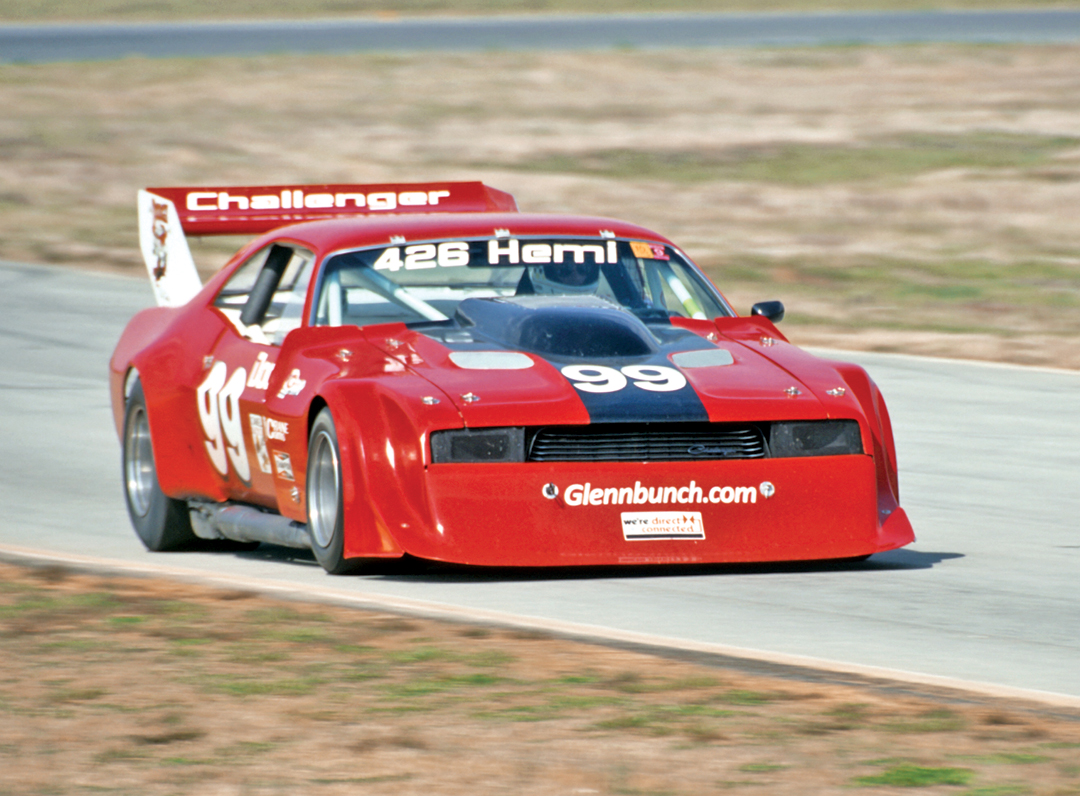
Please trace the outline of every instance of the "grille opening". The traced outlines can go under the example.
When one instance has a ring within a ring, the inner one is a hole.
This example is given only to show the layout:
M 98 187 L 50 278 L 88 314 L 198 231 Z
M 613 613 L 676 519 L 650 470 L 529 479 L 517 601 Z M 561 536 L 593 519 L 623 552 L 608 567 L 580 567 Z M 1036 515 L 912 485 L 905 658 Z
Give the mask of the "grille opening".
M 570 426 L 468 428 L 433 431 L 431 435 L 432 463 L 499 462 L 682 462 L 863 454 L 859 424 L 854 420 L 813 420 L 746 423 L 629 423 Z
M 765 435 L 759 426 L 751 424 L 604 424 L 575 427 L 543 427 L 529 431 L 526 442 L 526 461 L 637 461 L 704 461 L 709 460 L 763 458 L 768 455 Z

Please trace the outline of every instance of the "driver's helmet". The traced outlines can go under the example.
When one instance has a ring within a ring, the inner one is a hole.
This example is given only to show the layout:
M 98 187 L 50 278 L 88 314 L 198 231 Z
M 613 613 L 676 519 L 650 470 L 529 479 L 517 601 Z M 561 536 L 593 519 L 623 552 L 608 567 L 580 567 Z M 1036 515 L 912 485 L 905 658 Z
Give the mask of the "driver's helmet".
M 594 262 L 578 263 L 571 261 L 530 267 L 529 276 L 536 294 L 541 295 L 578 295 L 595 294 L 599 283 L 600 266 Z

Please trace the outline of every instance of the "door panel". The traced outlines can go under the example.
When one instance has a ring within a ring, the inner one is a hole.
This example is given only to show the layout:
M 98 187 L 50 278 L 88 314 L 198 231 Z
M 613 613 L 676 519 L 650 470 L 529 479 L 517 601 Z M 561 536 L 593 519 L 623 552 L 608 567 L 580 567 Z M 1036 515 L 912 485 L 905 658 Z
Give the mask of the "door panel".
M 267 388 L 279 351 L 276 347 L 249 341 L 230 328 L 220 339 L 213 353 L 213 362 L 198 390 L 197 401 L 207 452 L 214 468 L 225 483 L 230 499 L 276 508 L 273 468 L 267 442 L 274 434 L 275 425 L 268 421 L 264 408 Z

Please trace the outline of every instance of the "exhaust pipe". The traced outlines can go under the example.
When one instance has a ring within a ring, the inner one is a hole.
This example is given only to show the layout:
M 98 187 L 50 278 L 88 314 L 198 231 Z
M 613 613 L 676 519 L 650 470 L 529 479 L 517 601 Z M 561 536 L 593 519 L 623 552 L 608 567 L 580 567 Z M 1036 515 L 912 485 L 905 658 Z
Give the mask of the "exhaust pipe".
M 233 503 L 214 503 L 199 501 L 188 501 L 192 529 L 197 537 L 208 540 L 225 539 L 240 542 L 260 542 L 300 549 L 311 549 L 306 525 L 273 513 L 245 505 Z

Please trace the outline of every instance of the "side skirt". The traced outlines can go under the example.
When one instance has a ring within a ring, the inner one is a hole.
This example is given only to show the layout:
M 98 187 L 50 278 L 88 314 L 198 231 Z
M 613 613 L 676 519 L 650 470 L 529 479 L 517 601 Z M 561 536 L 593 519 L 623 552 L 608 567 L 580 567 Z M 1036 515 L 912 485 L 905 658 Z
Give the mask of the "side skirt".
M 309 535 L 306 524 L 297 522 L 268 511 L 264 511 L 248 505 L 228 502 L 218 503 L 199 501 L 188 501 L 192 528 L 197 537 L 208 540 L 225 539 L 240 542 L 260 542 L 300 549 L 310 549 Z

